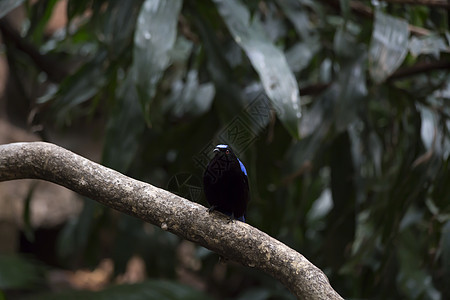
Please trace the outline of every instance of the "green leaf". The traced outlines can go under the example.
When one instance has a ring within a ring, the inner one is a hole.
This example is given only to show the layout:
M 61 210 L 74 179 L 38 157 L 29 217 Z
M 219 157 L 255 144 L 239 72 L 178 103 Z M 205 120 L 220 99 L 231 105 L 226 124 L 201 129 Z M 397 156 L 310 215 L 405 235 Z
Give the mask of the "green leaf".
M 337 81 L 333 84 L 332 88 L 335 88 L 335 96 L 337 96 L 335 107 L 336 127 L 338 131 L 342 131 L 346 129 L 349 124 L 356 119 L 358 108 L 362 106 L 362 100 L 368 93 L 366 85 L 366 62 L 367 52 L 360 50 L 362 51 L 354 51 L 355 58 L 345 62 L 341 68 Z
M 398 240 L 401 241 L 397 250 L 397 254 L 399 262 L 399 271 L 396 279 L 399 290 L 409 299 L 427 299 L 438 300 L 442 297 L 440 292 L 435 287 L 431 276 L 427 270 L 421 266 L 422 262 L 420 248 L 423 244 L 423 240 L 417 237 L 413 230 L 405 230 L 401 235 Z
M 253 18 L 261 20 L 261 24 L 267 37 L 271 42 L 275 43 L 278 41 L 283 40 L 286 35 L 287 25 L 282 18 L 279 18 L 279 8 L 275 4 L 271 2 L 267 2 L 267 8 L 263 11 L 258 11 L 260 10 L 255 11 Z
M 449 281 L 450 277 L 450 221 L 447 221 L 442 228 L 441 237 L 441 241 L 442 261 L 442 265 L 444 273 L 444 275 Z
M 442 122 L 439 115 L 433 110 L 423 105 L 416 105 L 421 115 L 421 137 L 424 145 L 427 150 L 434 152 L 439 155 L 445 160 L 450 154 L 450 138 L 448 134 L 444 133 L 450 129 L 450 124 Z
M 213 5 L 211 10 L 207 10 L 204 6 L 197 5 L 198 11 L 194 10 L 194 16 L 193 21 L 197 28 L 202 41 L 206 59 L 206 66 L 210 77 L 214 83 L 216 92 L 215 103 L 218 105 L 219 119 L 231 119 L 238 113 L 244 100 L 241 94 L 241 88 L 238 84 L 237 80 L 230 65 L 233 61 L 230 63 L 227 59 L 227 51 L 220 42 L 220 40 L 214 30 L 214 22 L 220 17 L 217 13 L 216 9 Z M 241 51 L 240 47 L 235 44 L 234 52 Z M 232 60 L 237 60 L 235 56 Z
M 201 292 L 197 291 L 190 287 L 170 281 L 160 280 L 150 280 L 142 283 L 129 285 L 116 285 L 101 291 L 96 292 L 88 291 L 71 291 L 55 294 L 36 296 L 33 299 L 45 300 L 58 299 L 91 299 L 100 300 L 104 299 L 111 300 L 119 299 L 148 300 L 186 300 L 206 300 L 211 298 Z
M 134 30 L 136 25 L 136 21 L 139 11 L 141 5 L 139 1 L 109 1 L 105 11 L 101 8 L 94 16 L 94 22 L 99 23 L 98 25 L 97 32 L 99 41 L 107 45 L 109 58 L 111 60 L 123 58 L 124 51 L 131 52 L 128 50 L 132 43 Z
M 249 10 L 239 1 L 235 0 L 226 1 L 220 0 L 215 0 L 217 7 L 234 39 L 243 49 L 246 53 L 259 76 L 266 92 L 277 112 L 278 116 L 292 136 L 299 138 L 299 122 L 301 117 L 300 98 L 297 82 L 293 73 L 289 67 L 283 52 L 270 42 L 264 31 L 260 22 L 255 18 L 251 23 Z
M 57 123 L 69 123 L 68 119 L 74 108 L 94 97 L 108 82 L 108 78 L 106 72 L 107 65 L 106 63 L 106 51 L 99 51 L 93 59 L 81 67 L 72 75 L 64 79 L 56 92 L 51 91 L 51 92 L 38 99 L 38 103 L 44 103 L 50 100 L 54 100 L 51 107 L 52 112 L 56 117 Z
M 140 144 L 140 137 L 145 127 L 145 123 L 142 112 L 139 105 L 138 94 L 134 85 L 131 79 L 131 75 L 129 75 L 122 86 L 117 92 L 117 103 L 113 110 L 112 115 L 108 122 L 102 160 L 103 164 L 122 173 L 126 173 L 130 165 L 134 158 Z
M 419 37 L 414 36 L 410 38 L 409 46 L 409 50 L 412 55 L 416 57 L 422 54 L 432 54 L 438 60 L 440 56 L 440 52 L 450 52 L 450 46 L 446 43 L 445 39 L 439 36 L 435 35 L 429 35 L 431 36 Z
M 156 93 L 157 85 L 165 70 L 170 65 L 170 53 L 175 43 L 177 32 L 177 25 L 178 17 L 182 4 L 182 0 L 169 0 L 165 1 L 151 0 L 146 0 L 142 6 L 141 10 L 138 17 L 138 22 L 134 38 L 133 64 L 132 69 L 133 79 L 137 86 L 140 102 L 145 113 L 146 122 L 149 122 L 149 111 L 150 105 Z
M 68 0 L 67 7 L 67 15 L 69 22 L 75 17 L 75 16 L 80 15 L 87 11 L 90 7 L 91 1 L 89 0 Z
M 372 79 L 377 83 L 381 83 L 399 67 L 403 61 L 408 51 L 408 39 L 409 35 L 408 22 L 402 19 L 393 17 L 383 13 L 380 11 L 376 11 L 374 25 L 370 47 L 369 60 L 370 67 L 369 69 Z
M 304 6 L 309 5 L 311 9 L 315 10 L 317 8 L 315 2 L 304 3 L 307 1 L 289 0 L 277 0 L 279 4 L 289 20 L 293 25 L 298 35 L 306 42 L 312 36 L 313 32 L 312 23 L 309 19 L 309 16 Z
M 206 56 L 207 60 L 207 67 L 211 77 L 215 83 L 217 87 L 225 91 L 230 90 L 230 84 L 232 80 L 232 75 L 231 77 L 232 70 L 226 59 L 226 51 L 219 42 L 216 34 L 215 34 L 212 22 L 214 21 L 209 11 L 200 13 L 194 10 L 195 13 L 193 21 L 200 35 Z M 205 9 L 205 8 L 199 5 L 198 10 Z M 238 94 L 238 91 L 234 92 Z
M 45 38 L 44 33 L 46 29 L 46 26 L 49 20 L 52 15 L 54 7 L 58 1 L 56 0 L 48 0 L 44 1 L 40 1 L 35 4 L 36 8 L 31 11 L 33 12 L 30 18 L 30 29 L 29 33 L 35 42 L 40 42 Z
M 30 187 L 26 196 L 24 206 L 23 215 L 24 231 L 25 237 L 26 237 L 28 241 L 33 242 L 35 237 L 31 222 L 31 202 L 33 198 L 34 191 L 37 185 L 37 183 L 33 183 Z
M 286 59 L 291 69 L 295 72 L 299 72 L 306 68 L 310 63 L 313 58 L 321 48 L 320 45 L 319 40 L 315 38 L 312 38 L 307 41 L 296 43 L 290 48 L 286 51 Z
M 331 191 L 329 188 L 326 188 L 317 199 L 317 200 L 313 202 L 313 204 L 307 216 L 307 223 L 312 224 L 316 223 L 326 216 L 333 207 L 333 203 Z
M 0 18 L 1 18 L 6 15 L 15 8 L 22 4 L 23 0 L 1 0 L 0 3 Z
M 59 234 L 56 247 L 59 258 L 62 263 L 65 264 L 69 262 L 69 267 L 72 259 L 81 253 L 94 252 L 94 249 L 97 245 L 98 240 L 92 237 L 97 234 L 98 227 L 105 210 L 104 206 L 88 198 L 83 198 L 84 204 L 81 213 L 74 219 L 70 219 L 65 225 Z
M 349 0 L 340 0 L 340 8 L 345 21 L 349 18 L 350 12 L 350 7 Z
M 43 281 L 43 267 L 29 260 L 17 255 L 0 255 L 0 289 L 31 289 L 35 287 L 39 283 Z
M 199 84 L 198 74 L 198 70 L 190 70 L 187 75 L 185 83 L 180 79 L 179 79 L 172 83 L 172 91 L 165 103 L 166 107 L 170 109 L 173 115 L 180 118 L 186 115 L 193 116 L 200 115 L 208 111 L 212 103 L 215 93 L 214 85 L 210 83 Z
M 357 44 L 355 38 L 348 29 L 348 26 L 344 27 L 345 26 L 339 26 L 334 36 L 333 43 L 333 47 L 336 54 L 342 57 L 347 58 L 353 58 L 358 50 Z

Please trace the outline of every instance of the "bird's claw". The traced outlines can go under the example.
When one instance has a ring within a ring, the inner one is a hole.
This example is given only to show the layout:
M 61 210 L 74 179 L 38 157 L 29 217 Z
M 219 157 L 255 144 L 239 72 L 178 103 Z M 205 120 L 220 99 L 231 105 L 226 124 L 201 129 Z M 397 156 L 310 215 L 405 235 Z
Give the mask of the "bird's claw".
M 229 218 L 227 223 L 229 224 L 230 223 L 234 223 L 235 219 L 233 212 Z

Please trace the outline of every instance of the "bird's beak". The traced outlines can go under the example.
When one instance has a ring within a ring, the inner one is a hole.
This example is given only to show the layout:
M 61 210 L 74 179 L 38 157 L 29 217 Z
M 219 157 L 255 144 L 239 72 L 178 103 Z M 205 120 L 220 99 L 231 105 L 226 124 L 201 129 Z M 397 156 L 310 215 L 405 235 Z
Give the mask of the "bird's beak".
M 215 153 L 219 152 L 221 151 L 217 148 L 216 148 L 212 151 Z

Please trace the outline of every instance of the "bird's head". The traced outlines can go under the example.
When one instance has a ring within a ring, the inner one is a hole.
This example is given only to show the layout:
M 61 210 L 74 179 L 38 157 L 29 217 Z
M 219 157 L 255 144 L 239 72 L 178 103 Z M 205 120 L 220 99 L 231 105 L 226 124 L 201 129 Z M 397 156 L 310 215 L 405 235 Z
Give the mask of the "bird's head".
M 234 153 L 230 146 L 225 144 L 218 144 L 213 151 L 214 152 L 216 157 L 220 155 L 221 159 L 225 158 L 225 160 L 229 162 L 236 159 L 240 166 L 242 172 L 247 176 L 247 172 L 245 167 L 243 164 L 237 157 Z
M 213 151 L 215 158 L 227 161 L 235 161 L 237 158 L 232 149 L 229 145 L 223 144 L 218 144 L 214 149 Z
M 225 144 L 218 144 L 213 151 L 216 155 L 221 154 L 229 155 L 234 156 L 234 154 L 230 146 L 229 146 Z

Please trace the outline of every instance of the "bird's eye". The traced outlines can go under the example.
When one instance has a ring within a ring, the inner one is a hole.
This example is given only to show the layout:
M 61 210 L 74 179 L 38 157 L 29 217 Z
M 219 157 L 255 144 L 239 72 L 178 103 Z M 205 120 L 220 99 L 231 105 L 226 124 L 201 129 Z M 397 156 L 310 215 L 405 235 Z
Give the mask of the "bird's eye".
M 226 153 L 227 154 L 231 153 L 230 152 L 227 148 Z

